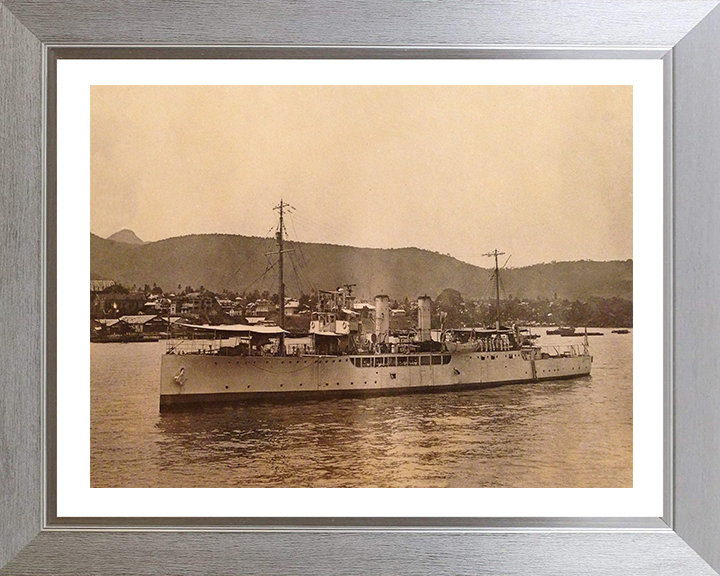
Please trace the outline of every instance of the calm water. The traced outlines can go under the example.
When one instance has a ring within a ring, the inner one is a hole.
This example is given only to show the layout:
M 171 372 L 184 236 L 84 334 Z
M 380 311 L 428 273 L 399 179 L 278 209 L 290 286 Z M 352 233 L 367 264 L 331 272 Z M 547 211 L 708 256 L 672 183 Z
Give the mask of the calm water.
M 288 404 L 263 403 L 198 409 L 181 413 L 159 414 L 158 405 L 160 358 L 166 343 L 91 344 L 91 483 L 93 487 L 621 487 L 632 487 L 632 335 L 614 335 L 607 329 L 604 336 L 589 338 L 594 359 L 591 377 L 515 385 L 483 390 L 358 399 L 331 399 Z M 580 339 L 542 336 L 540 345 L 579 343 Z

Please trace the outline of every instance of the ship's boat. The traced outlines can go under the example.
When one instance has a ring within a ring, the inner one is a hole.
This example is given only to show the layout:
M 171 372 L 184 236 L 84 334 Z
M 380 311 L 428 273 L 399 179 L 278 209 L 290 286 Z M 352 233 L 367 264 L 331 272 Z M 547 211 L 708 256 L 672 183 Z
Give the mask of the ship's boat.
M 281 202 L 278 207 L 280 218 L 277 235 L 280 277 L 279 320 L 276 325 L 217 325 L 178 323 L 184 334 L 181 340 L 170 339 L 161 363 L 160 410 L 184 405 L 212 402 L 231 402 L 262 398 L 286 401 L 332 395 L 367 395 L 437 391 L 579 377 L 590 374 L 592 362 L 586 337 L 582 344 L 546 347 L 534 346 L 519 327 L 502 327 L 500 321 L 498 252 L 494 250 L 497 309 L 495 328 L 483 327 L 433 330 L 431 326 L 431 298 L 421 295 L 417 301 L 417 331 L 399 334 L 391 332 L 389 295 L 375 296 L 373 316 L 362 317 L 354 311 L 353 284 L 348 284 L 336 290 L 320 292 L 316 310 L 312 313 L 309 336 L 300 342 L 291 339 L 284 327 L 283 240 L 283 212 L 287 205 Z
M 510 329 L 501 327 L 500 329 L 466 328 L 448 330 L 443 333 L 443 346 L 447 352 L 459 354 L 476 352 L 505 351 L 517 348 L 519 344 L 523 343 L 525 337 L 522 331 L 516 328 Z
M 465 342 L 445 341 L 444 345 L 447 351 L 451 353 L 458 353 L 458 354 L 475 352 L 479 350 L 480 345 L 476 342 Z

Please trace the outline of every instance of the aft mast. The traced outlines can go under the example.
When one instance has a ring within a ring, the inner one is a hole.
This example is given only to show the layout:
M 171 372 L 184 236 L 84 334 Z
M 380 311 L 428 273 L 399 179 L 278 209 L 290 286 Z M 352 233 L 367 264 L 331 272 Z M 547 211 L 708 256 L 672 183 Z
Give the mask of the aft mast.
M 499 282 L 499 276 L 498 255 L 504 255 L 505 253 L 500 252 L 496 249 L 493 251 L 485 254 L 483 256 L 494 257 L 495 261 L 495 270 L 494 272 L 496 288 L 496 330 L 499 331 L 500 329 L 500 305 Z

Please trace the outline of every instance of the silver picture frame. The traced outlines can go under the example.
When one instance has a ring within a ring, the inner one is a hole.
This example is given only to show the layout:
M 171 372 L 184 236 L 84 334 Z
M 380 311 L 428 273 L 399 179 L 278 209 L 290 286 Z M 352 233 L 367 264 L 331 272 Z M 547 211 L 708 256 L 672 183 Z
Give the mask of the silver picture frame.
M 718 0 L 590 1 L 461 0 L 455 3 L 312 2 L 305 4 L 235 0 L 194 2 L 65 0 L 0 0 L 0 312 L 0 574 L 172 574 L 285 573 L 314 574 L 362 573 L 413 574 L 716 574 L 720 567 L 720 369 L 720 342 L 715 333 L 720 321 L 720 267 L 714 246 L 720 245 L 720 161 L 720 9 Z M 662 58 L 665 72 L 665 335 L 665 498 L 662 518 L 351 519 L 58 519 L 54 499 L 54 287 L 48 276 L 54 261 L 54 66 L 58 59 L 99 57 L 392 58 Z

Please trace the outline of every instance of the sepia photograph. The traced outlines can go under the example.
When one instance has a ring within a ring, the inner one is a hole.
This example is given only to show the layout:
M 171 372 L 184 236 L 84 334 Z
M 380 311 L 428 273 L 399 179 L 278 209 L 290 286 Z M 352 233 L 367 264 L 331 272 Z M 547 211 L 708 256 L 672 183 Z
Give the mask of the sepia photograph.
M 93 85 L 90 90 L 90 484 L 92 488 L 633 488 L 633 85 Z

